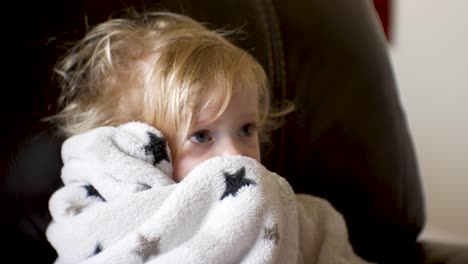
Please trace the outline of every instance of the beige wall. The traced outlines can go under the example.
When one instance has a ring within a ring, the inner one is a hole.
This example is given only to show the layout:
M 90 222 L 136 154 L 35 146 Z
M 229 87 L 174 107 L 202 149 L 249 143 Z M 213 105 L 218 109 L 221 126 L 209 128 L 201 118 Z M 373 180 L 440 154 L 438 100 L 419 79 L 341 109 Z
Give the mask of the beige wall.
M 416 148 L 426 201 L 427 213 L 427 226 L 420 238 L 457 242 L 468 243 L 468 14 L 468 0 L 395 0 L 393 8 L 394 15 L 393 32 L 394 39 L 390 49 L 395 71 L 399 85 L 401 99 L 406 112 Z

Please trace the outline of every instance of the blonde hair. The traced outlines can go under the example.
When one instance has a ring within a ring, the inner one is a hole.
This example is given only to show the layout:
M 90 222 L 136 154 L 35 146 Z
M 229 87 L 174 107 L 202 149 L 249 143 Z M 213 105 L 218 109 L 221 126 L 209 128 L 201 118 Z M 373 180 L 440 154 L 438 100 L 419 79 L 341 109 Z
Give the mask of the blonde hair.
M 128 18 L 114 18 L 95 27 L 64 56 L 56 66 L 55 71 L 60 78 L 62 91 L 59 101 L 61 111 L 49 120 L 57 124 L 60 130 L 68 136 L 106 125 L 115 126 L 126 122 L 138 120 L 154 125 L 164 133 L 187 132 L 195 110 L 204 106 L 198 105 L 209 96 L 219 108 L 213 120 L 220 116 L 226 108 L 236 87 L 251 87 L 257 89 L 259 97 L 260 131 L 260 141 L 268 140 L 267 133 L 272 130 L 273 119 L 291 110 L 271 111 L 267 77 L 261 65 L 250 55 L 227 40 L 229 33 L 210 30 L 194 20 L 183 15 L 164 12 L 155 12 Z M 213 84 L 217 84 L 216 89 L 211 88 Z

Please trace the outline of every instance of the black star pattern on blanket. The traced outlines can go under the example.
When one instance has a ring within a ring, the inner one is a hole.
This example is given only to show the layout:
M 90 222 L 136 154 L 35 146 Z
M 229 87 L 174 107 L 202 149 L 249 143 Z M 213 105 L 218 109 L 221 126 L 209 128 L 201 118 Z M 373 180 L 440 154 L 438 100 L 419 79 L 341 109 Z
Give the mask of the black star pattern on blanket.
M 81 213 L 84 207 L 83 205 L 77 204 L 72 204 L 65 209 L 65 213 L 68 215 L 77 215 Z
M 230 195 L 234 196 L 237 194 L 238 190 L 244 186 L 255 185 L 255 181 L 245 178 L 245 168 L 243 167 L 237 171 L 233 174 L 232 174 L 225 172 L 223 174 L 225 178 L 226 188 L 225 192 L 223 194 L 220 199 L 221 201 L 225 198 Z
M 99 243 L 97 243 L 93 252 L 91 256 L 94 256 L 100 253 L 100 251 L 101 253 L 103 249 L 101 244 Z
M 82 186 L 86 191 L 87 192 L 87 196 L 94 196 L 103 201 L 106 202 L 106 201 L 96 189 L 90 184 Z
M 158 237 L 152 238 L 148 238 L 140 234 L 138 238 L 139 242 L 138 243 L 139 245 L 134 249 L 133 253 L 141 257 L 142 261 L 145 262 L 152 256 L 157 255 L 159 252 L 159 246 L 160 238 Z
M 276 223 L 274 226 L 270 228 L 266 228 L 264 229 L 264 233 L 263 238 L 268 240 L 272 240 L 274 243 L 276 245 L 279 239 L 278 229 Z
M 148 144 L 144 148 L 146 154 L 154 156 L 153 157 L 153 165 L 156 166 L 160 161 L 165 160 L 169 162 L 170 162 L 168 154 L 166 150 L 166 143 L 164 139 L 157 137 L 154 133 L 148 132 L 147 133 L 147 134 L 150 140 Z
M 144 183 L 138 182 L 137 191 L 143 191 L 153 188 L 149 185 Z

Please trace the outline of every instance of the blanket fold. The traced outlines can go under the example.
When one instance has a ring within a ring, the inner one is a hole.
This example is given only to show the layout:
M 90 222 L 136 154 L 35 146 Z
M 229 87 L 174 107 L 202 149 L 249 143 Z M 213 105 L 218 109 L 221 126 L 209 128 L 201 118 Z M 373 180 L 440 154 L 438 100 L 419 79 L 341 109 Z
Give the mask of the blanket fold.
M 313 252 L 313 257 L 321 263 L 357 263 L 358 258 L 347 243 L 346 227 L 328 245 L 321 245 L 313 240 L 326 241 L 323 226 L 336 224 L 343 229 L 344 222 L 336 212 L 327 213 L 330 209 L 320 209 L 320 212 L 329 214 L 328 223 L 320 223 L 319 207 L 312 205 L 298 206 L 298 201 L 317 202 L 308 198 L 297 199 L 292 189 L 285 179 L 270 171 L 253 159 L 243 156 L 215 157 L 200 164 L 179 183 L 173 182 L 170 150 L 162 134 L 156 129 L 144 123 L 132 122 L 116 127 L 102 127 L 71 137 L 64 142 L 62 149 L 63 168 L 61 177 L 65 185 L 53 194 L 49 202 L 49 208 L 53 219 L 47 230 L 46 236 L 59 255 L 55 263 L 276 263 L 316 263 L 303 260 Z M 329 252 L 336 252 L 336 256 L 324 256 L 319 252 L 326 246 Z M 306 222 L 312 227 L 302 227 L 299 221 Z M 338 220 L 330 219 L 335 213 Z M 309 244 L 299 246 L 300 241 Z

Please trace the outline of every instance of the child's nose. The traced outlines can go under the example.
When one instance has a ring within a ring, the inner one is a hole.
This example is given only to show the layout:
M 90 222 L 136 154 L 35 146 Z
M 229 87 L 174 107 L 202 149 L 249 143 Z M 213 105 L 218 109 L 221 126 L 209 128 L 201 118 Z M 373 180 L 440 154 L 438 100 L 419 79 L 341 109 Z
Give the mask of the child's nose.
M 220 146 L 220 152 L 221 156 L 230 156 L 239 155 L 243 155 L 246 153 L 243 153 L 241 144 L 240 144 L 234 140 L 226 140 L 222 146 Z

